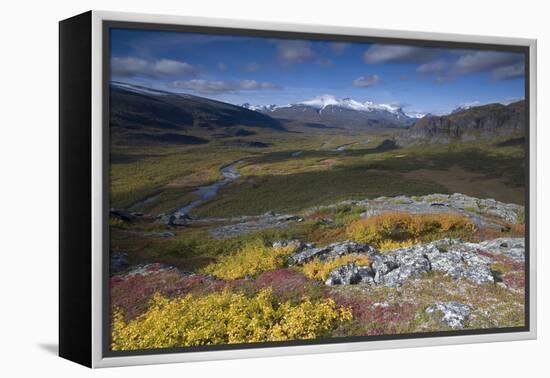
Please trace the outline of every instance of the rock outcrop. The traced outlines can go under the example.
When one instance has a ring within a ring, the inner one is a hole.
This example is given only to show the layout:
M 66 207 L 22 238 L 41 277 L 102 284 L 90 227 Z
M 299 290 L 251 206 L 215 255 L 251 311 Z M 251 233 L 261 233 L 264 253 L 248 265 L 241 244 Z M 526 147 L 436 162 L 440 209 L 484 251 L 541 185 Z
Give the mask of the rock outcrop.
M 374 269 L 368 266 L 360 266 L 354 263 L 343 265 L 337 268 L 330 273 L 325 283 L 330 286 L 335 285 L 353 285 L 362 283 L 367 284 L 373 284 L 375 274 Z
M 525 239 L 521 238 L 499 238 L 492 240 L 484 241 L 479 244 L 480 249 L 488 252 L 494 255 L 502 255 L 510 258 L 516 261 L 524 262 L 525 258 Z
M 160 214 L 157 218 L 156 222 L 169 226 L 176 227 L 186 227 L 190 225 L 192 218 L 185 214 L 174 213 L 172 214 Z
M 296 215 L 269 212 L 259 216 L 245 216 L 237 218 L 223 219 L 215 219 L 215 221 L 228 222 L 232 222 L 229 224 L 208 230 L 211 236 L 217 239 L 223 239 L 228 237 L 232 237 L 268 228 L 287 228 L 290 222 L 300 222 L 304 219 Z
M 334 243 L 324 247 L 316 248 L 311 246 L 290 256 L 287 262 L 291 265 L 300 265 L 317 258 L 322 261 L 324 260 L 331 259 L 349 254 L 370 253 L 375 251 L 371 246 L 347 240 L 342 242 Z
M 111 208 L 109 211 L 109 215 L 113 217 L 121 220 L 126 222 L 130 222 L 135 220 L 137 215 L 136 213 L 133 213 L 125 209 L 119 209 Z
M 304 249 L 305 248 L 313 248 L 313 244 L 308 243 L 304 243 L 299 240 L 295 239 L 291 240 L 279 240 L 272 243 L 272 247 L 275 248 L 282 248 L 290 246 L 294 247 L 295 251 L 300 251 Z
M 460 329 L 464 328 L 464 324 L 466 320 L 468 320 L 471 311 L 470 307 L 464 304 L 457 302 L 447 302 L 443 303 L 436 303 L 435 305 L 431 306 L 426 309 L 426 313 L 431 314 L 440 314 L 440 321 L 446 325 L 454 329 Z
M 488 255 L 503 255 L 519 259 L 524 253 L 524 247 L 523 240 L 518 238 L 503 238 L 479 243 L 471 243 L 453 239 L 443 239 L 430 243 L 401 248 L 380 253 L 367 246 L 355 249 L 353 253 L 366 253 L 372 262 L 368 267 L 349 264 L 338 267 L 331 272 L 325 283 L 329 285 L 364 284 L 375 286 L 397 287 L 412 279 L 418 278 L 424 273 L 431 271 L 441 272 L 455 279 L 466 279 L 476 284 L 494 282 L 495 280 L 490 265 L 495 261 Z M 292 261 L 302 263 L 310 258 L 312 251 L 316 251 L 319 256 L 323 249 L 319 248 L 311 250 L 306 250 L 291 256 Z M 331 258 L 339 255 L 325 253 L 324 258 Z M 325 248 L 329 251 L 333 251 L 332 245 Z
M 500 228 L 501 226 L 496 224 L 494 219 L 499 219 L 514 224 L 523 222 L 524 207 L 520 205 L 505 203 L 491 199 L 480 199 L 462 194 L 458 193 L 452 194 L 433 194 L 422 196 L 408 197 L 410 196 L 380 197 L 372 200 L 348 201 L 325 207 L 334 207 L 345 204 L 363 206 L 369 209 L 360 215 L 364 218 L 366 218 L 386 212 L 407 212 L 416 214 L 431 213 L 457 213 L 468 217 L 472 222 L 478 226 L 493 227 Z M 322 208 L 322 207 L 311 210 L 314 211 Z
M 145 276 L 169 272 L 178 274 L 178 275 L 186 277 L 187 276 L 193 276 L 195 273 L 180 270 L 174 266 L 158 263 L 152 263 L 148 264 L 142 264 L 134 266 L 127 272 L 123 274 L 124 279 L 125 278 L 136 276 Z
M 516 132 L 523 132 L 525 128 L 525 101 L 520 101 L 509 105 L 495 104 L 491 104 L 460 110 L 444 116 L 427 116 L 421 119 L 412 126 L 406 136 L 406 138 L 424 141 L 441 142 L 449 142 L 454 139 L 468 140 L 499 135 L 507 135 Z

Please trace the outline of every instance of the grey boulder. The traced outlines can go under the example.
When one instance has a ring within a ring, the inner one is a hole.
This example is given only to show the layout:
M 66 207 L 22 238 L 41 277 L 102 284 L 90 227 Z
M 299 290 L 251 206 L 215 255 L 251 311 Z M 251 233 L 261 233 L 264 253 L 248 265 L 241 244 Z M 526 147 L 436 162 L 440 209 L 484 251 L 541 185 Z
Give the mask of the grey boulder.
M 426 309 L 426 313 L 431 314 L 435 313 L 440 315 L 440 321 L 446 325 L 454 329 L 460 329 L 464 328 L 464 323 L 469 318 L 471 310 L 469 306 L 458 302 L 445 302 L 443 303 L 436 303 L 435 305 L 431 306 Z
M 352 285 L 362 283 L 372 283 L 374 279 L 374 272 L 372 268 L 368 266 L 359 266 L 354 263 L 348 263 L 350 264 L 343 265 L 333 270 L 329 275 L 325 283 L 325 284 L 330 286 L 335 285 Z

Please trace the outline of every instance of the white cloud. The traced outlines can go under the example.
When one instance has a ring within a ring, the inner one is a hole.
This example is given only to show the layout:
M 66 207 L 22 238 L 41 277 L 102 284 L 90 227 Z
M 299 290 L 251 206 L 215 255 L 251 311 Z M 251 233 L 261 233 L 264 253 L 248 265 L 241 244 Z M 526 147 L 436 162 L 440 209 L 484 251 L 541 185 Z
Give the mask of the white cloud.
M 350 43 L 342 42 L 334 42 L 330 44 L 330 47 L 332 51 L 335 55 L 341 55 L 348 49 L 351 44 Z
M 520 78 L 524 75 L 524 68 L 523 55 L 517 53 L 494 51 L 448 50 L 433 48 L 399 45 L 392 45 L 374 44 L 363 54 L 364 63 L 375 64 L 385 64 L 389 63 L 400 64 L 417 64 L 416 71 L 421 74 L 434 76 L 437 83 L 444 83 L 453 80 L 462 75 L 486 72 L 491 74 L 496 80 L 506 80 Z
M 493 71 L 493 75 L 496 79 L 501 80 L 509 80 L 524 77 L 525 71 L 525 67 L 524 63 L 520 63 L 512 65 L 500 67 Z
M 289 40 L 285 40 L 283 41 L 276 41 L 277 51 L 277 56 L 280 62 L 285 64 L 300 63 L 313 59 L 315 56 L 311 46 L 311 43 L 307 41 Z
M 445 71 L 449 68 L 449 64 L 447 61 L 443 60 L 435 60 L 435 61 L 424 63 L 418 66 L 417 68 L 417 72 L 424 74 L 436 73 L 440 73 Z
M 259 82 L 255 80 L 241 80 L 239 83 L 239 89 L 248 90 L 267 89 L 271 89 L 275 88 L 275 85 L 269 82 Z
M 111 61 L 111 70 L 113 75 L 118 76 L 126 77 L 143 76 L 156 77 L 179 76 L 194 75 L 196 72 L 195 68 L 189 63 L 166 59 L 162 59 L 155 61 L 148 61 L 143 59 L 131 57 L 114 57 Z
M 516 54 L 493 51 L 478 51 L 476 52 L 468 53 L 461 56 L 455 63 L 453 67 L 453 72 L 461 74 L 492 71 L 501 67 L 513 64 L 518 63 L 518 60 L 522 59 L 522 55 Z
M 177 88 L 184 89 L 192 90 L 203 93 L 210 93 L 225 92 L 234 90 L 235 88 L 227 82 L 218 80 L 192 79 L 194 80 L 182 81 L 174 81 L 173 86 Z
M 490 73 L 496 80 L 506 80 L 519 78 L 523 76 L 524 70 L 523 55 L 515 53 L 492 51 L 461 51 L 455 54 L 452 61 L 441 59 L 433 60 L 422 64 L 417 67 L 417 72 L 423 74 L 431 74 L 435 75 L 436 82 L 443 83 L 456 79 L 458 76 L 479 73 Z
M 192 79 L 193 80 L 181 81 L 173 81 L 172 86 L 176 88 L 190 90 L 200 93 L 210 94 L 217 93 L 224 93 L 244 91 L 274 89 L 278 88 L 275 85 L 269 82 L 261 82 L 254 80 L 227 81 L 219 80 Z
M 426 62 L 433 58 L 437 51 L 436 49 L 401 45 L 386 45 L 374 44 L 364 53 L 363 58 L 366 63 L 372 64 L 395 63 L 419 63 Z
M 357 87 L 365 87 L 363 88 L 369 87 L 380 84 L 382 83 L 382 79 L 377 75 L 375 74 L 373 75 L 361 76 L 357 78 L 353 81 L 353 85 Z

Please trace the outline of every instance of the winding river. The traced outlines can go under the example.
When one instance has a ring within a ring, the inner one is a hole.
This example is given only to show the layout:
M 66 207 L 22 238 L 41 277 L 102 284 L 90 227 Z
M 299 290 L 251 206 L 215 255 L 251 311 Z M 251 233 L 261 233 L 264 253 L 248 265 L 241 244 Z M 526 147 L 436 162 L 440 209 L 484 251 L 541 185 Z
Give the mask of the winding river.
M 223 179 L 208 185 L 200 187 L 193 193 L 199 197 L 199 198 L 189 203 L 183 207 L 177 210 L 173 214 L 176 216 L 180 216 L 188 214 L 193 209 L 199 206 L 205 202 L 213 198 L 217 195 L 219 189 L 233 181 L 237 180 L 241 176 L 237 169 L 237 165 L 242 162 L 240 160 L 224 166 L 220 167 L 220 172 L 223 177 Z
M 346 150 L 348 148 L 357 143 L 355 142 L 351 143 L 349 143 L 338 146 L 332 150 L 335 152 L 342 152 Z

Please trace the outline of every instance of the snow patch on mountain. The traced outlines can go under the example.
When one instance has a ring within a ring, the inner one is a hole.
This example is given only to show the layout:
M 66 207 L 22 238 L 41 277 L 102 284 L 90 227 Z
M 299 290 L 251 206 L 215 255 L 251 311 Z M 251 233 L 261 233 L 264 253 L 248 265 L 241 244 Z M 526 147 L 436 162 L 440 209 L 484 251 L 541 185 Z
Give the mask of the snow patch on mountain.
M 243 103 L 241 106 L 245 108 L 253 111 L 264 112 L 272 112 L 276 110 L 282 108 L 289 107 L 291 106 L 290 104 L 284 105 L 278 105 L 274 104 L 266 105 L 255 105 L 248 103 Z
M 406 114 L 409 118 L 418 119 L 424 118 L 427 114 L 428 115 L 427 113 L 413 112 L 407 112 Z

